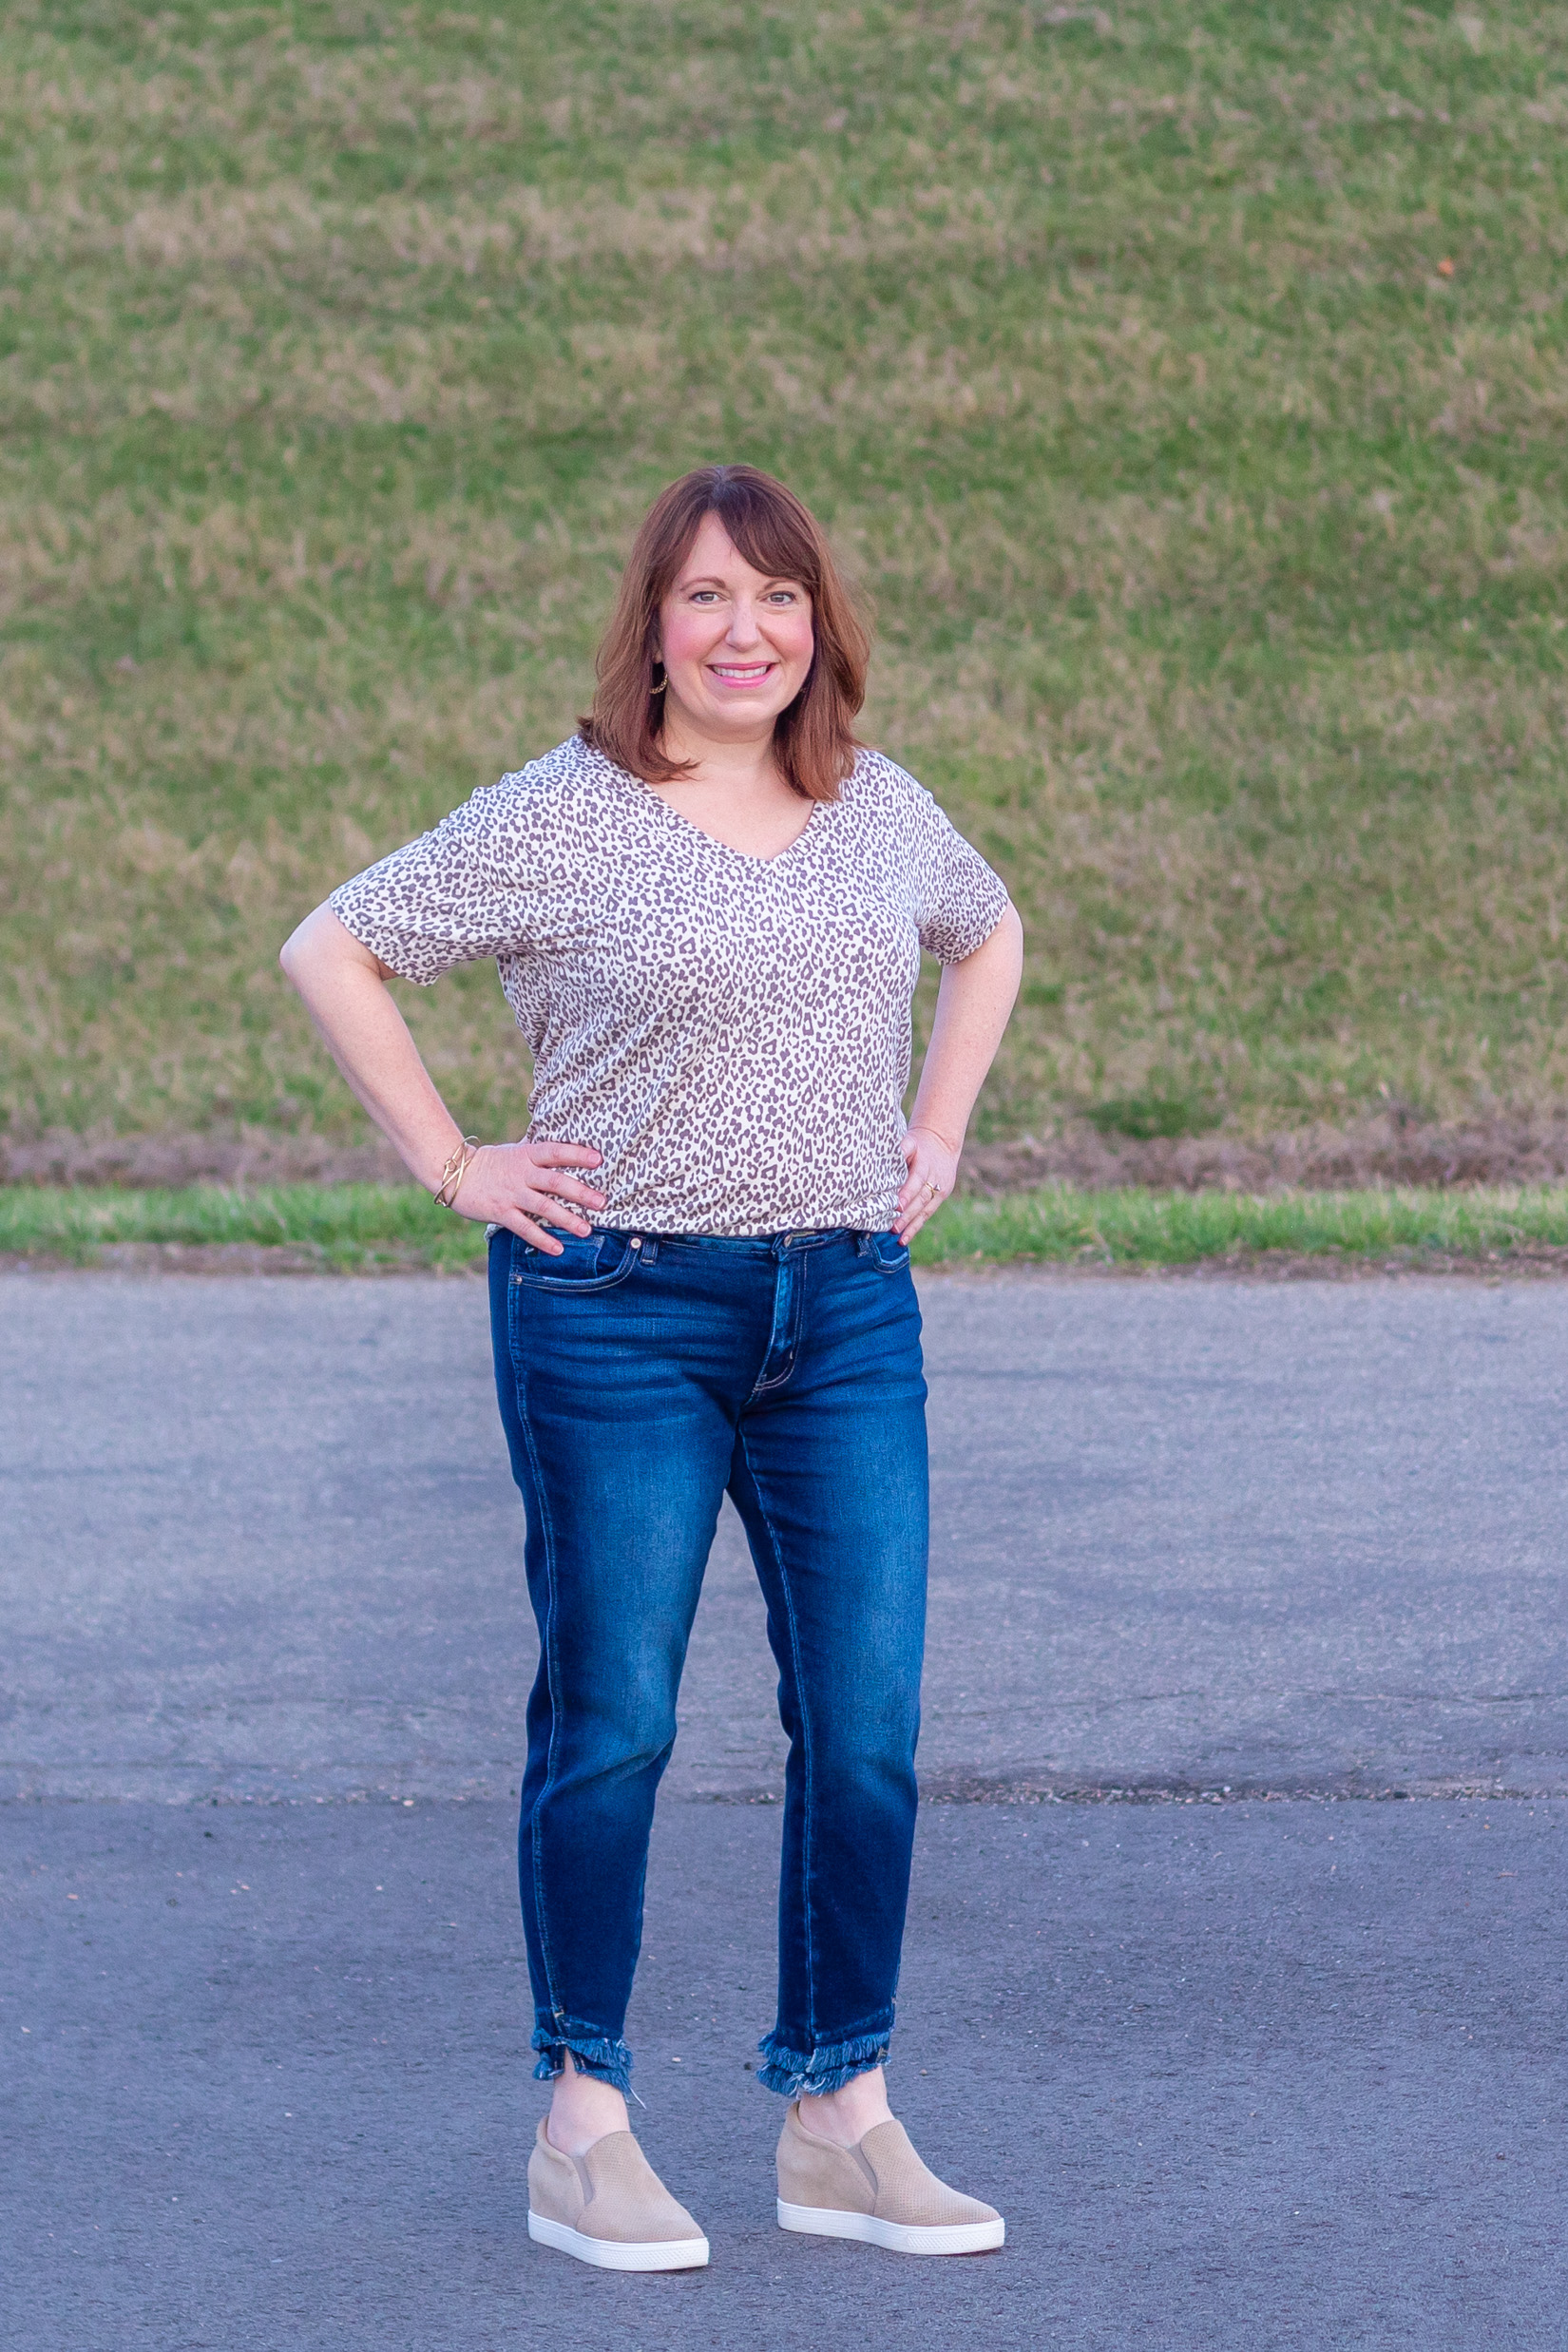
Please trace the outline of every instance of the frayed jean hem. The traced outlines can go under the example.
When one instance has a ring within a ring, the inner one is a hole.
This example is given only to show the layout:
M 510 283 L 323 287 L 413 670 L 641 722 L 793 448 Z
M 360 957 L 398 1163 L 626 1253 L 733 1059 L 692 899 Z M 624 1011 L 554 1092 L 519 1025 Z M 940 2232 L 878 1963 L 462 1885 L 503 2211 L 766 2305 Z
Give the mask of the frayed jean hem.
M 541 2054 L 533 2078 L 551 2083 L 564 2073 L 564 2053 L 570 2051 L 576 2071 L 605 2082 L 624 2094 L 631 2092 L 632 2054 L 623 2040 L 595 2036 L 590 2032 L 574 2030 L 573 2021 L 556 2017 L 549 2026 L 537 2026 L 531 2037 L 531 2049 Z
M 825 2095 L 842 2088 L 854 2077 L 886 2063 L 889 2046 L 890 2028 L 803 2054 L 791 2050 L 771 2035 L 757 2046 L 766 2062 L 758 2072 L 757 2080 L 767 2089 L 793 2100 L 802 2095 Z

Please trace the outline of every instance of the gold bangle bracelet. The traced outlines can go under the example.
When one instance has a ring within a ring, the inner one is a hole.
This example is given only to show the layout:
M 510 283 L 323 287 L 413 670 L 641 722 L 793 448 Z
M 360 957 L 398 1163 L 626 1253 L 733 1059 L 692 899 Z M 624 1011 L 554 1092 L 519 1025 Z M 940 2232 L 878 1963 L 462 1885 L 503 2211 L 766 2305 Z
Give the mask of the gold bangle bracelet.
M 436 1204 L 449 1209 L 453 1207 L 462 1180 L 479 1147 L 478 1137 L 464 1137 L 446 1160 L 440 1182 L 431 1196 Z

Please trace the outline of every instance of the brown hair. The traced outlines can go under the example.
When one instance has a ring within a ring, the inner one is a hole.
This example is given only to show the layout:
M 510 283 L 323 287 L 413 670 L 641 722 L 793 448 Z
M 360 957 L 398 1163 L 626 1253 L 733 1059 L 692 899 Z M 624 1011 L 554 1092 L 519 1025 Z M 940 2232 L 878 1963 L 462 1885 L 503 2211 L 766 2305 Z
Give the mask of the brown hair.
M 832 801 L 851 771 L 856 746 L 851 724 L 863 702 L 870 639 L 834 563 L 822 529 L 804 504 L 781 483 L 749 465 L 700 467 L 664 488 L 638 530 L 596 662 L 597 686 L 592 713 L 579 721 L 583 738 L 632 774 L 650 782 L 667 782 L 689 773 L 689 764 L 670 760 L 660 745 L 663 700 L 653 690 L 660 609 L 707 513 L 716 513 L 742 559 L 768 577 L 798 581 L 811 596 L 814 652 L 803 687 L 775 721 L 774 753 L 793 788 L 811 800 Z

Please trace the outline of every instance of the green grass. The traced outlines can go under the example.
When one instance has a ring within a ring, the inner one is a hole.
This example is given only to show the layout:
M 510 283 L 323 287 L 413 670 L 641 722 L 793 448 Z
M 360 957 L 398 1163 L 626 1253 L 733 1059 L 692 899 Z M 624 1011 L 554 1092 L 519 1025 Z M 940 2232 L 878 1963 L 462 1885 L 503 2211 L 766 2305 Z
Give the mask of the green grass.
M 1031 929 L 1025 996 L 979 1119 L 992 1137 L 1079 1108 L 1138 1132 L 1281 1126 L 1395 1097 L 1448 1114 L 1568 1094 L 1565 554 L 1568 550 L 1568 12 L 1538 0 L 1417 8 L 1382 0 L 1134 0 L 1104 14 L 991 0 L 12 0 L 0 24 L 0 1119 L 11 1127 L 358 1126 L 274 966 L 277 940 L 331 883 L 563 735 L 582 706 L 620 552 L 651 491 L 695 460 L 741 455 L 780 470 L 819 506 L 881 615 L 869 731 L 924 775 L 1008 878 Z M 417 1034 L 466 1128 L 518 1131 L 526 1061 L 483 967 L 414 1003 Z
M 954 1201 L 917 1239 L 915 1256 L 927 1266 L 980 1261 L 1173 1267 L 1274 1252 L 1329 1260 L 1502 1257 L 1519 1250 L 1568 1247 L 1568 1189 L 1560 1187 L 1485 1189 L 1451 1194 L 1410 1190 L 1243 1195 L 1224 1193 L 1159 1194 L 1135 1189 L 1084 1193 L 1056 1188 L 997 1199 Z
M 102 1247 L 125 1244 L 258 1245 L 308 1253 L 326 1267 L 354 1272 L 400 1262 L 446 1270 L 476 1263 L 486 1252 L 485 1228 L 439 1210 L 419 1188 L 398 1184 L 297 1185 L 239 1190 L 213 1185 L 172 1190 L 127 1191 L 110 1188 L 0 1187 L 0 1253 L 47 1256 L 85 1265 L 94 1263 Z
M 1172 1267 L 1274 1252 L 1348 1262 L 1395 1254 L 1405 1261 L 1482 1257 L 1501 1263 L 1520 1250 L 1568 1249 L 1568 1187 L 1443 1193 L 1405 1191 L 1245 1196 L 1228 1194 L 1161 1195 L 1134 1190 L 1083 1193 L 1053 1188 L 995 1200 L 959 1199 L 918 1236 L 913 1253 L 920 1266 L 1020 1263 Z M 322 1266 L 352 1272 L 396 1264 L 455 1269 L 476 1265 L 486 1249 L 483 1228 L 441 1212 L 415 1187 L 372 1185 L 296 1186 L 241 1191 L 201 1186 L 162 1193 L 13 1187 L 0 1191 L 0 1253 L 39 1255 L 89 1265 L 106 1244 L 259 1244 L 310 1252 Z

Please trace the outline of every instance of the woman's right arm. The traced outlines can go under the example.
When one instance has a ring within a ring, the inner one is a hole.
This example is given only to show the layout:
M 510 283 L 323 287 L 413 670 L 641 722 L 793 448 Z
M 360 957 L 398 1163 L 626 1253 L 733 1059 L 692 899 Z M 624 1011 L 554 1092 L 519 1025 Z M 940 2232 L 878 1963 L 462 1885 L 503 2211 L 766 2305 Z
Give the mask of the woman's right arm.
M 464 1138 L 439 1095 L 387 985 L 392 973 L 345 926 L 329 905 L 322 905 L 302 922 L 280 951 L 281 967 L 299 993 L 348 1085 L 419 1182 L 433 1194 L 447 1163 Z M 545 1229 L 545 1221 L 582 1235 L 591 1230 L 577 1205 L 602 1208 L 604 1195 L 568 1172 L 597 1167 L 601 1156 L 589 1146 L 521 1142 L 481 1147 L 465 1173 L 454 1206 L 467 1217 L 501 1224 L 548 1253 L 558 1253 L 562 1245 Z

